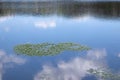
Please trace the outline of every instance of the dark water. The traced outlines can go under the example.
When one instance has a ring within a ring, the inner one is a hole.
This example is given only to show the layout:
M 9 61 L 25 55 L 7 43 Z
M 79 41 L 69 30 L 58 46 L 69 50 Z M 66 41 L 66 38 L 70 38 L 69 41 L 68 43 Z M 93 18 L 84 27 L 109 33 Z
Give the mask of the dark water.
M 27 2 L 11 3 L 8 2 L 4 3 L 0 3 L 0 80 L 105 80 L 100 77 L 95 76 L 87 71 L 90 69 L 96 69 L 100 71 L 104 70 L 105 71 L 109 71 L 114 74 L 119 75 L 120 71 L 120 2 L 88 2 L 84 3 L 74 2 L 70 3 L 66 2 L 58 2 L 60 3 L 52 2 Z M 36 44 L 39 43 L 44 43 L 42 42 L 56 43 L 67 42 L 71 42 L 86 45 L 92 48 L 91 50 L 83 52 L 71 51 L 66 51 L 57 55 L 53 56 L 33 56 L 17 55 L 14 51 L 14 46 L 21 44 L 30 43 Z M 110 79 L 113 80 L 120 80 L 118 79 Z M 107 80 L 109 79 L 104 79 Z

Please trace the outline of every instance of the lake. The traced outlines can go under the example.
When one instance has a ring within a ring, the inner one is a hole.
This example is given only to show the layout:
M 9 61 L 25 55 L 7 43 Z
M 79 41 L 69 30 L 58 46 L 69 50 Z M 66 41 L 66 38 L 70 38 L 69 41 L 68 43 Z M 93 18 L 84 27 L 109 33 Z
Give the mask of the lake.
M 120 80 L 120 2 L 79 2 L 75 1 L 71 2 L 62 2 L 64 1 L 56 2 L 51 2 L 45 1 L 47 2 L 0 2 L 0 80 Z M 84 48 L 89 46 L 89 49 Z M 18 45 L 17 51 L 15 50 Z M 80 46 L 80 52 L 78 49 Z M 19 49 L 19 44 L 21 46 Z M 82 52 L 81 50 L 82 47 Z

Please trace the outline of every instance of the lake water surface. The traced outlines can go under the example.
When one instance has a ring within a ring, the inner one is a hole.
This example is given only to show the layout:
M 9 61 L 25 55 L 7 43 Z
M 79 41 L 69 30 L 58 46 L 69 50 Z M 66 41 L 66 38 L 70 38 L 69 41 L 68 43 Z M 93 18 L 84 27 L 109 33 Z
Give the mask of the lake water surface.
M 113 78 L 108 79 L 108 78 L 103 79 L 104 73 L 109 76 L 109 73 L 114 74 L 119 76 L 120 70 L 120 2 L 57 2 L 5 2 L 1 2 L 0 5 L 0 80 L 120 80 L 120 78 Z M 85 45 L 91 48 L 90 50 L 86 51 L 65 51 L 57 55 L 51 56 L 39 56 L 33 55 L 35 56 L 23 55 L 17 55 L 13 48 L 17 45 L 25 44 L 54 43 L 64 43 L 66 42 L 76 43 L 78 44 Z M 104 71 L 100 74 L 96 73 L 91 73 L 87 70 L 91 69 L 96 70 L 99 72 Z

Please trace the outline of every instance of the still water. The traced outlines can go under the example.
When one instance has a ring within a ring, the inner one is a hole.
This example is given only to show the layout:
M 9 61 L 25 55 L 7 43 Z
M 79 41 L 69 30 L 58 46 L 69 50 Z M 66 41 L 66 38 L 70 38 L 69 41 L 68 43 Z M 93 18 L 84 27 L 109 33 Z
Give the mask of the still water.
M 109 73 L 112 75 L 115 74 L 114 77 L 119 76 L 120 70 L 120 3 L 118 2 L 68 2 L 58 2 L 60 3 L 52 2 L 8 2 L 2 3 L 1 1 L 0 6 L 0 80 L 120 80 L 120 78 L 104 78 L 104 74 L 110 76 Z M 24 44 L 32 44 L 47 43 L 63 43 L 68 42 L 80 44 L 85 45 L 90 47 L 91 49 L 87 51 L 64 51 L 59 54 L 52 56 L 39 56 L 33 55 L 35 56 L 23 55 L 17 55 L 13 48 L 17 45 Z M 94 70 L 91 72 L 87 70 Z

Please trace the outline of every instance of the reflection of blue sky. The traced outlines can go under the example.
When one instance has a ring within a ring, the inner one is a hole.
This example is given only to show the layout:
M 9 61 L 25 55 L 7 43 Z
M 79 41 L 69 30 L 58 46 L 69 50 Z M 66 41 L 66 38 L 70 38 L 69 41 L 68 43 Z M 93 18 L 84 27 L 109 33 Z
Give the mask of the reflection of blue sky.
M 119 39 L 120 41 L 120 38 L 118 37 L 120 33 L 119 21 L 103 20 L 96 19 L 88 16 L 71 19 L 64 18 L 55 16 L 51 17 L 38 17 L 20 16 L 14 16 L 16 17 L 12 17 L 12 19 L 3 20 L 5 21 L 1 23 L 0 24 L 0 40 L 1 38 L 5 40 L 9 39 L 11 42 L 11 40 L 14 42 L 18 41 L 23 42 L 44 42 L 49 41 L 56 42 L 67 41 L 78 42 L 91 45 L 97 46 L 97 45 L 101 46 L 105 46 L 106 47 L 111 45 L 115 47 L 117 44 L 117 47 L 120 47 L 118 44 L 120 44 Z M 15 41 L 13 39 L 19 39 Z
M 4 23 L 10 20 L 12 20 L 12 16 L 3 16 L 5 17 L 0 17 L 0 24 Z M 5 26 L 2 28 L 0 29 L 6 32 L 9 32 L 10 30 L 10 26 L 8 25 L 9 26 Z M 2 27 L 1 25 L 0 27 Z
M 120 38 L 118 37 L 120 33 L 119 21 L 115 21 L 109 20 L 98 19 L 88 16 L 81 17 L 70 19 L 61 17 L 53 16 L 49 16 L 45 17 L 41 16 L 40 17 L 36 16 L 37 17 L 29 16 L 15 16 L 11 17 L 7 16 L 9 17 L 1 17 L 0 20 L 1 21 L 0 24 L 0 43 L 1 45 L 14 44 L 30 42 L 38 43 L 41 42 L 77 42 L 83 44 L 89 45 L 93 47 L 98 47 L 102 48 L 104 47 L 108 49 L 109 47 L 111 51 L 112 50 L 114 50 L 118 51 L 114 53 L 116 53 L 120 52 L 119 50 L 120 46 Z
M 5 22 L 8 20 L 12 19 L 12 17 L 10 16 L 3 16 L 5 17 L 0 17 L 0 23 Z
M 0 80 L 3 80 L 2 77 L 5 67 L 7 67 L 7 68 L 11 66 L 11 64 L 14 64 L 12 63 L 20 65 L 25 63 L 26 61 L 26 60 L 13 55 L 7 55 L 7 53 L 2 50 L 0 50 Z
M 117 21 L 98 19 L 88 16 L 75 18 L 71 19 L 60 17 L 55 16 L 41 17 L 35 16 L 37 17 L 25 16 L 15 16 L 13 17 L 4 17 L 0 18 L 0 48 L 5 49 L 7 52 L 12 51 L 14 46 L 18 44 L 30 42 L 31 43 L 51 42 L 73 42 L 83 44 L 85 44 L 91 47 L 97 48 L 106 48 L 107 52 L 109 53 L 107 57 L 108 65 L 110 68 L 114 68 L 119 69 L 120 63 L 120 58 L 117 57 L 120 55 L 116 54 L 120 52 L 120 39 L 119 35 L 120 33 L 120 29 L 119 25 L 120 25 L 119 21 Z M 105 52 L 106 53 L 105 49 L 104 49 L 101 51 L 97 50 L 88 52 L 87 57 L 83 58 L 79 57 L 73 57 L 73 59 L 67 62 L 63 60 L 64 61 L 59 62 L 57 65 L 57 67 L 46 65 L 43 66 L 43 70 L 36 74 L 35 79 L 36 80 L 37 80 L 40 74 L 45 72 L 45 71 L 50 69 L 53 73 L 51 76 L 55 74 L 57 72 L 64 72 L 60 75 L 60 74 L 57 75 L 61 76 L 64 74 L 67 79 L 71 76 L 67 75 L 69 72 L 74 80 L 78 78 L 80 78 L 80 79 L 86 75 L 86 70 L 92 67 L 94 68 L 98 68 L 99 64 L 101 66 L 103 62 L 99 61 L 102 60 L 104 60 L 105 55 L 106 56 Z M 48 61 L 47 60 L 52 61 L 53 57 L 51 58 L 48 59 L 48 56 L 47 59 L 45 57 L 44 59 L 42 58 L 44 61 Z M 64 60 L 65 56 L 65 55 L 61 55 L 63 56 L 58 56 L 63 58 Z M 69 57 L 73 55 L 70 55 L 66 54 L 67 57 Z M 70 73 L 70 69 L 71 70 L 75 71 L 72 73 Z M 9 57 L 9 53 L 5 54 L 5 55 Z M 42 63 L 41 57 L 38 61 L 41 60 L 41 64 Z M 58 61 L 58 57 L 55 56 L 54 58 L 57 58 Z M 77 66 L 80 66 L 77 68 L 73 68 Z M 76 74 L 81 74 L 81 76 L 80 76 Z M 78 72 L 79 68 L 81 68 L 80 71 L 79 70 Z M 95 53 L 94 55 L 91 53 Z M 31 59 L 34 61 L 32 57 Z M 40 65 L 38 64 L 36 63 L 36 65 Z M 26 68 L 30 70 L 28 67 Z M 33 65 L 33 62 L 32 64 L 29 65 Z
M 105 60 L 104 62 L 105 59 L 104 59 L 106 56 L 107 55 L 105 49 L 101 49 L 103 50 L 92 50 L 88 51 L 88 52 L 85 58 L 77 57 L 67 62 L 61 61 L 58 63 L 57 62 L 57 67 L 55 67 L 45 64 L 47 65 L 43 65 L 43 70 L 39 72 L 35 75 L 34 80 L 41 80 L 43 76 L 46 79 L 44 80 L 49 80 L 47 79 L 52 80 L 82 80 L 82 78 L 86 76 L 89 73 L 86 71 L 92 68 L 93 69 L 101 69 L 102 71 L 103 66 L 105 70 L 106 65 L 104 64 Z

